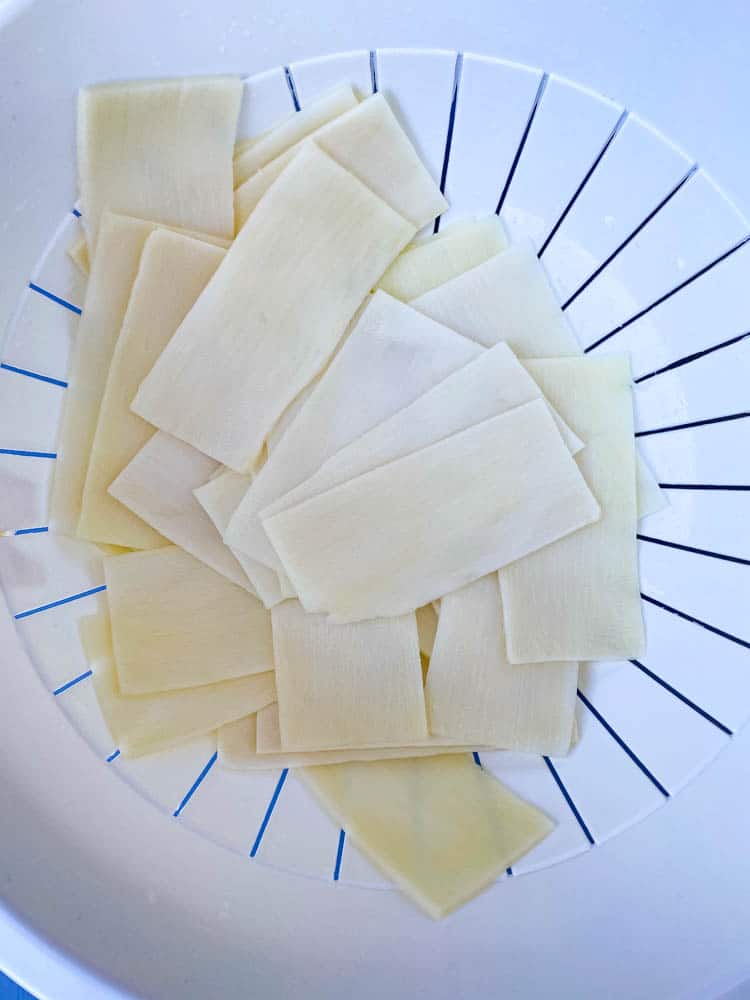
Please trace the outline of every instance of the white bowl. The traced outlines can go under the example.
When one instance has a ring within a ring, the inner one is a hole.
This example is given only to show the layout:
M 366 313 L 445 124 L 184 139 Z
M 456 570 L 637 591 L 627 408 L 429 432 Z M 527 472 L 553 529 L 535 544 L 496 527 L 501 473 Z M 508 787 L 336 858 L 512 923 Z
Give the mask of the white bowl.
M 744 327 L 747 222 L 708 175 L 641 117 L 570 81 L 518 64 L 446 51 L 364 50 L 280 67 L 248 80 L 239 133 L 253 135 L 336 82 L 347 78 L 367 93 L 374 84 L 391 98 L 434 176 L 442 179 L 451 207 L 441 223 L 499 209 L 512 233 L 533 238 L 585 349 L 631 352 L 636 383 L 636 419 L 641 449 L 666 489 L 670 505 L 639 525 L 648 650 L 642 663 L 591 664 L 581 673 L 580 743 L 562 760 L 506 754 L 483 755 L 482 764 L 557 820 L 557 830 L 468 911 L 490 914 L 510 897 L 509 877 L 537 871 L 602 843 L 661 805 L 706 765 L 747 719 L 750 709 L 744 583 L 749 557 L 737 424 L 745 416 L 748 370 Z M 210 892 L 213 936 L 223 923 L 235 930 L 239 912 L 248 924 L 247 946 L 258 959 L 258 942 L 277 919 L 288 921 L 290 936 L 304 929 L 310 913 L 332 928 L 369 912 L 368 931 L 376 940 L 394 931 L 415 935 L 419 920 L 328 820 L 290 773 L 240 775 L 219 769 L 211 740 L 201 740 L 170 753 L 131 762 L 120 758 L 98 713 L 74 622 L 93 610 L 103 582 L 97 550 L 45 531 L 47 494 L 66 375 L 68 350 L 82 299 L 81 281 L 65 252 L 79 229 L 72 203 L 47 223 L 51 241 L 29 275 L 6 333 L 0 372 L 0 527 L 17 533 L 0 541 L 0 580 L 21 648 L 5 622 L 10 664 L 8 758 L 38 752 L 39 766 L 31 769 L 38 802 L 56 801 L 57 826 L 36 828 L 19 796 L 18 817 L 28 836 L 28 853 L 49 857 L 49 837 L 64 840 L 61 857 L 81 878 L 73 910 L 91 939 L 116 927 L 132 945 L 136 968 L 146 962 L 148 939 L 163 942 L 163 920 L 175 921 L 172 949 L 161 954 L 172 995 L 188 996 L 195 983 L 180 984 L 180 950 L 194 936 L 177 925 L 199 920 Z M 120 841 L 108 818 L 111 809 L 138 815 L 138 844 Z M 312 932 L 307 962 L 329 967 L 334 951 Z M 19 915 L 62 940 L 61 923 L 31 910 Z M 72 789 L 50 782 L 43 769 L 57 755 Z M 254 984 L 272 982 L 275 956 L 267 956 Z M 45 862 L 48 906 L 62 893 Z M 104 974 L 125 975 L 105 947 Z M 121 892 L 120 914 L 96 902 Z M 180 826 L 199 833 L 204 843 L 188 842 Z M 200 867 L 180 871 L 188 857 L 200 857 Z M 33 885 L 36 875 L 27 868 L 18 877 Z M 13 795 L 11 767 L 3 776 Z

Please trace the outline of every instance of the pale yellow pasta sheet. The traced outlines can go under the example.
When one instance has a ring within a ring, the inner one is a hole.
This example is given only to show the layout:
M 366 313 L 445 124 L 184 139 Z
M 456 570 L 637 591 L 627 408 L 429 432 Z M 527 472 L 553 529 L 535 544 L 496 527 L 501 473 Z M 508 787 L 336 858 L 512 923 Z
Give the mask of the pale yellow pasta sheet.
M 641 608 L 636 535 L 637 508 L 636 469 L 630 365 L 627 356 L 541 360 L 526 363 L 528 368 L 552 403 L 588 443 L 577 458 L 582 473 L 601 505 L 601 518 L 583 530 L 501 570 L 500 579 L 508 657 L 512 663 L 566 660 L 625 659 L 640 656 L 646 643 Z
M 558 430 L 544 400 L 536 399 L 398 460 L 389 463 L 264 519 L 264 527 L 307 611 L 328 612 L 341 622 L 407 613 L 598 519 L 599 509 Z
M 567 356 L 581 353 L 578 342 L 550 284 L 547 275 L 530 242 L 523 241 L 411 301 L 412 306 L 437 321 L 488 347 L 502 341 L 507 343 L 519 358 Z
M 100 220 L 105 209 L 176 227 L 201 231 L 225 238 L 233 236 L 233 149 L 242 93 L 241 79 L 227 76 L 199 77 L 110 83 L 82 88 L 79 93 L 77 138 L 79 183 L 83 221 L 91 250 L 97 245 Z
M 258 600 L 179 548 L 169 546 L 158 550 L 106 557 L 104 567 L 115 657 L 120 688 L 128 694 L 165 691 L 211 683 L 274 669 L 270 616 Z
M 256 466 L 269 431 L 294 397 L 326 364 L 361 301 L 414 232 L 414 228 L 326 155 L 312 147 L 296 157 L 236 239 L 218 270 L 140 388 L 132 406 L 139 415 L 241 473 Z
M 506 654 L 497 574 L 491 574 L 442 598 L 440 615 L 425 688 L 430 730 L 433 735 L 494 745 L 507 750 L 562 756 L 570 747 L 575 713 L 578 663 L 509 664 Z
M 285 601 L 272 610 L 274 657 L 278 697 L 281 746 L 284 751 L 325 750 L 341 747 L 369 747 L 375 744 L 404 746 L 428 738 L 416 619 L 413 614 L 385 620 L 360 622 L 332 627 L 324 616 L 306 614 L 298 601 Z
M 121 330 L 115 346 L 100 407 L 83 493 L 78 535 L 86 539 L 140 549 L 164 545 L 165 538 L 107 492 L 109 485 L 154 434 L 154 428 L 130 410 L 130 405 L 139 386 L 217 268 L 226 253 L 223 249 L 168 230 L 155 230 L 146 240 Z
M 93 684 L 100 707 L 114 743 L 125 757 L 135 757 L 170 748 L 188 740 L 210 733 L 228 723 L 254 712 L 273 702 L 276 696 L 273 674 L 267 673 L 171 692 L 132 696 L 122 694 L 118 686 L 109 626 L 105 615 L 81 619 L 79 623 L 82 645 L 93 672 Z
M 381 760 L 463 753 L 485 749 L 481 746 L 473 747 L 462 746 L 430 737 L 421 745 L 409 747 L 384 747 L 368 749 L 348 748 L 310 752 L 283 752 L 281 748 L 278 718 L 278 704 L 272 704 L 252 715 L 223 726 L 218 730 L 217 737 L 219 760 L 224 766 L 239 770 L 263 770 L 287 767 L 292 768 L 360 761 Z M 262 732 L 266 738 L 262 754 L 256 736 Z
M 238 230 L 252 213 L 261 199 L 293 160 L 313 144 L 317 146 L 358 179 L 401 216 L 409 220 L 417 230 L 445 211 L 447 204 L 438 186 L 421 161 L 411 141 L 401 126 L 383 94 L 376 94 L 322 127 L 301 143 L 289 149 L 247 179 L 235 192 L 235 213 Z
M 478 345 L 426 318 L 383 292 L 375 293 L 335 359 L 302 406 L 240 502 L 225 533 L 226 542 L 243 553 L 284 573 L 261 525 L 259 512 L 315 473 L 326 460 L 360 436 L 412 402 L 482 352 Z M 520 377 L 532 382 L 524 372 Z
M 342 83 L 308 104 L 298 112 L 293 112 L 263 135 L 254 139 L 244 141 L 236 153 L 234 160 L 235 187 L 240 184 L 277 157 L 326 124 L 357 105 L 358 99 L 351 85 L 347 83 Z
M 299 773 L 327 811 L 362 852 L 429 915 L 439 919 L 479 893 L 552 831 L 553 823 L 536 808 L 520 799 L 466 755 L 367 763 L 352 763 L 304 769 Z

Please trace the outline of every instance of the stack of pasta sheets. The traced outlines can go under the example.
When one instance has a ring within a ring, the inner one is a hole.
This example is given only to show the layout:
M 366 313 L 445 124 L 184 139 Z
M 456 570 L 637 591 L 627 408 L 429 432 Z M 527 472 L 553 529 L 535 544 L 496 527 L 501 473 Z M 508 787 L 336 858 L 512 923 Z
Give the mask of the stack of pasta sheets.
M 473 763 L 470 751 L 489 749 L 560 755 L 572 748 L 579 662 L 637 656 L 644 646 L 635 534 L 636 520 L 661 500 L 635 450 L 628 358 L 585 358 L 531 244 L 510 244 L 498 217 L 471 219 L 418 236 L 448 205 L 383 95 L 361 96 L 344 83 L 260 137 L 234 144 L 242 84 L 229 77 L 92 86 L 82 93 L 79 108 L 79 170 L 86 244 L 72 253 L 91 272 L 72 363 L 50 514 L 53 527 L 103 547 L 108 606 L 80 627 L 103 715 L 122 754 L 139 756 L 215 731 L 220 762 L 233 769 L 295 768 L 336 821 L 430 914 L 439 917 L 471 897 L 551 831 L 550 820 Z

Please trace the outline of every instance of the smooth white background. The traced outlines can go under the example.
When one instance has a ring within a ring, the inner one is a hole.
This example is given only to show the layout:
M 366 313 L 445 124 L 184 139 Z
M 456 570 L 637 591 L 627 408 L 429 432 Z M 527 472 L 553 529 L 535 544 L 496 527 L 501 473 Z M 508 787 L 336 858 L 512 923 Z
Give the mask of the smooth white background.
M 479 900 L 460 919 L 433 926 L 387 894 L 353 891 L 344 922 L 329 888 L 248 866 L 185 833 L 172 860 L 162 854 L 151 875 L 151 918 L 137 925 L 128 918 L 138 907 L 128 896 L 150 843 L 155 856 L 167 822 L 133 794 L 123 794 L 81 744 L 62 761 L 50 736 L 68 725 L 51 702 L 34 725 L 46 727 L 44 744 L 35 745 L 16 709 L 37 679 L 24 675 L 9 680 L 0 712 L 5 759 L 25 746 L 25 772 L 4 785 L 0 813 L 2 891 L 29 915 L 48 911 L 39 928 L 119 981 L 155 998 L 223 997 L 246 996 L 448 996 L 712 998 L 750 975 L 750 886 L 749 733 L 741 734 L 711 768 L 649 820 L 580 859 L 507 885 L 502 908 Z M 746 212 L 750 206 L 746 84 L 750 5 L 742 2 L 488 2 L 375 4 L 374 0 L 315 2 L 79 2 L 58 1 L 6 6 L 11 19 L 0 37 L 0 141 L 4 160 L 0 193 L 1 325 L 73 192 L 73 98 L 79 81 L 131 75 L 258 70 L 322 53 L 381 46 L 433 46 L 487 53 L 542 66 L 588 84 L 647 116 L 711 171 Z M 102 984 L 84 985 L 0 925 L 0 962 L 54 999 L 106 997 Z M 85 815 L 87 836 L 60 840 L 59 826 L 72 830 Z M 18 663 L 8 635 L 1 662 Z M 114 875 L 107 866 L 113 847 L 120 863 Z M 48 833 L 57 824 L 58 844 Z

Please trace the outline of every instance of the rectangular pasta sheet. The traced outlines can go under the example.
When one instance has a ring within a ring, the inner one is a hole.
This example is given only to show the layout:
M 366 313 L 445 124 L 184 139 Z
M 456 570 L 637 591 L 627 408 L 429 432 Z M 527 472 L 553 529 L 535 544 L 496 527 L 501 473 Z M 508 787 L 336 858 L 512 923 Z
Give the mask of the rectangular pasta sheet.
M 78 170 L 83 220 L 91 249 L 97 244 L 100 219 L 104 209 L 172 226 L 201 231 L 230 239 L 233 234 L 233 148 L 243 86 L 238 76 L 198 77 L 113 83 L 81 88 L 78 103 Z
M 225 255 L 224 249 L 166 230 L 155 230 L 146 240 L 120 333 L 116 342 L 100 407 L 83 493 L 78 535 L 89 540 L 139 549 L 156 547 L 166 542 L 161 535 L 107 492 L 109 485 L 154 433 L 154 428 L 130 410 L 130 404 L 142 380 L 151 368 Z
M 111 618 L 113 644 L 120 687 L 125 694 L 137 694 L 187 688 L 274 669 L 270 616 L 259 601 L 180 549 L 171 547 L 104 558 L 104 567 Z
M 347 621 L 404 614 L 596 520 L 600 510 L 562 439 L 544 400 L 537 399 L 383 466 L 263 520 L 267 532 L 306 610 L 330 612 L 337 620 Z
M 302 143 L 289 149 L 249 178 L 235 191 L 235 213 L 237 227 L 242 226 L 264 195 L 290 163 L 312 144 L 317 146 L 337 163 L 358 179 L 397 213 L 412 223 L 416 231 L 446 210 L 447 204 L 438 186 L 421 161 L 411 141 L 399 123 L 388 102 L 382 94 L 375 94 L 319 129 Z
M 146 239 L 155 228 L 153 223 L 106 213 L 102 221 L 98 252 L 93 261 L 72 354 L 60 428 L 50 505 L 50 525 L 56 532 L 73 536 L 77 529 L 85 480 L 101 401 L 113 352 L 120 331 Z
M 275 697 L 273 673 L 261 674 L 185 690 L 145 695 L 123 695 L 118 686 L 109 621 L 106 613 L 79 619 L 78 628 L 85 656 L 94 674 L 93 683 L 100 709 L 114 742 L 124 757 L 138 757 L 161 750 L 165 750 L 198 736 L 202 736 L 240 717 L 240 713 L 256 712 L 273 701 Z
M 338 117 L 358 104 L 358 99 L 351 85 L 345 82 L 324 94 L 298 112 L 290 114 L 287 118 L 240 150 L 234 159 L 234 179 L 237 186 L 273 160 L 330 121 Z
M 281 748 L 278 718 L 278 704 L 272 704 L 253 715 L 222 726 L 217 733 L 219 760 L 224 766 L 239 770 L 258 770 L 305 767 L 315 765 L 343 763 L 351 761 L 380 760 L 465 753 L 484 748 L 460 746 L 428 737 L 424 744 L 412 747 L 385 747 L 369 749 L 347 748 L 319 751 L 283 752 Z M 260 753 L 256 747 L 256 735 L 262 728 L 265 734 L 264 752 Z
M 353 763 L 303 769 L 301 776 L 336 823 L 344 829 L 358 848 L 432 918 L 440 918 L 475 896 L 552 831 L 554 825 L 544 814 L 512 793 L 467 755 L 368 763 Z
M 370 621 L 333 627 L 323 615 L 307 615 L 298 601 L 286 601 L 272 610 L 273 641 L 282 750 L 319 750 L 380 744 L 403 745 L 426 739 L 427 731 L 417 628 L 414 614 L 382 621 Z
M 431 318 L 488 347 L 502 341 L 507 343 L 519 358 L 570 356 L 580 354 L 580 348 L 567 318 L 560 305 L 531 243 L 523 241 L 411 301 L 412 306 Z
M 636 541 L 636 473 L 630 368 L 628 358 L 616 355 L 600 358 L 559 359 L 530 362 L 526 365 L 552 403 L 588 442 L 576 461 L 601 506 L 601 520 L 500 572 L 500 579 L 508 657 L 513 664 L 555 660 L 623 659 L 639 656 L 645 643 L 641 606 Z
M 439 322 L 486 346 L 506 341 L 518 356 L 525 359 L 581 356 L 581 350 L 572 328 L 555 295 L 543 266 L 530 243 L 522 241 L 500 255 L 493 255 L 487 260 L 409 301 L 412 306 Z M 639 516 L 643 517 L 664 507 L 667 501 L 653 474 L 638 455 L 638 500 Z M 397 268 L 404 254 L 392 265 Z
M 262 510 L 262 518 L 266 518 L 385 464 L 405 457 L 484 421 L 532 400 L 542 398 L 540 389 L 506 344 L 500 343 L 487 350 L 479 348 L 477 355 L 411 403 L 343 448 L 324 463 L 316 473 Z M 568 447 L 573 453 L 581 447 L 581 440 L 555 416 Z M 281 568 L 278 558 L 273 564 Z
M 193 491 L 217 470 L 218 466 L 212 459 L 176 438 L 163 432 L 156 432 L 108 488 L 110 494 L 160 534 L 221 575 L 251 593 L 254 589 L 237 559 L 224 543 L 212 521 L 195 497 Z
M 499 587 L 497 574 L 491 574 L 442 598 L 440 615 L 425 690 L 431 734 L 465 741 L 490 744 L 508 750 L 551 755 L 564 755 L 570 748 L 575 713 L 578 663 L 509 664 L 506 655 Z
M 309 148 L 298 155 L 254 213 L 251 224 L 245 225 L 209 284 L 141 386 L 132 406 L 142 417 L 239 472 L 246 472 L 258 462 L 267 434 L 297 393 L 324 367 L 363 298 L 413 234 L 414 228 L 320 150 Z
M 317 471 L 326 460 L 352 441 L 410 403 L 483 351 L 476 344 L 428 319 L 380 290 L 373 296 L 342 347 L 272 452 L 233 514 L 224 541 L 245 554 L 283 572 L 260 521 L 259 512 Z
M 118 686 L 111 639 L 106 615 L 80 619 L 79 628 L 83 647 L 93 672 L 93 685 L 104 718 L 114 742 L 125 757 L 135 757 L 173 747 L 193 738 L 209 733 L 230 722 L 257 711 L 275 700 L 275 687 L 272 672 L 177 691 L 133 696 L 123 695 Z
M 501 219 L 494 214 L 488 217 L 449 225 L 434 235 L 409 245 L 390 266 L 379 282 L 379 287 L 401 301 L 410 302 L 421 295 L 482 263 L 508 247 L 509 243 L 505 227 Z

